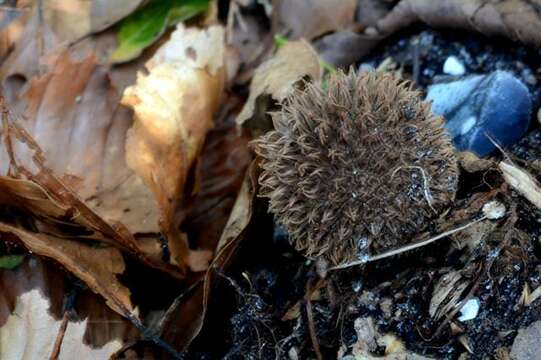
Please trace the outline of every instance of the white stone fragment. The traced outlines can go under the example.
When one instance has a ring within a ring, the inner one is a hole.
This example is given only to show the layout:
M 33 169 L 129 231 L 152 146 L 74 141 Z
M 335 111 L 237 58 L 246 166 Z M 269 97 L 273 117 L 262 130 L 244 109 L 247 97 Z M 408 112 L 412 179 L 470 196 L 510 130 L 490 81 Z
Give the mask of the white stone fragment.
M 478 314 L 480 306 L 480 302 L 478 298 L 474 297 L 474 298 L 469 299 L 463 306 L 460 310 L 460 315 L 458 318 L 459 321 L 463 322 L 471 320 L 475 318 Z
M 446 74 L 455 76 L 459 76 L 464 75 L 466 71 L 465 67 L 462 63 L 457 57 L 453 56 L 449 56 L 444 63 L 443 68 L 443 72 Z

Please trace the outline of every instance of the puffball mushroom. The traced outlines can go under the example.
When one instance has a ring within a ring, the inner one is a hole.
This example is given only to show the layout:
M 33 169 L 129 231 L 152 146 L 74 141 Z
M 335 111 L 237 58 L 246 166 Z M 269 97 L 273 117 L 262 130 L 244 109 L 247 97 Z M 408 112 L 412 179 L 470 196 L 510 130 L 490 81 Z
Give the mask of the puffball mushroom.
M 338 72 L 330 77 L 327 84 L 306 82 L 302 90 L 297 90 L 288 96 L 280 111 L 271 114 L 275 128 L 255 141 L 255 149 L 261 160 L 260 195 L 269 199 L 269 210 L 287 230 L 295 247 L 309 257 L 322 257 L 332 265 L 339 265 L 411 242 L 413 236 L 424 228 L 454 200 L 458 179 L 458 167 L 452 144 L 443 127 L 443 119 L 430 113 L 430 103 L 421 100 L 420 92 L 412 89 L 410 84 L 389 73 L 365 72 L 358 74 L 350 70 L 349 74 Z

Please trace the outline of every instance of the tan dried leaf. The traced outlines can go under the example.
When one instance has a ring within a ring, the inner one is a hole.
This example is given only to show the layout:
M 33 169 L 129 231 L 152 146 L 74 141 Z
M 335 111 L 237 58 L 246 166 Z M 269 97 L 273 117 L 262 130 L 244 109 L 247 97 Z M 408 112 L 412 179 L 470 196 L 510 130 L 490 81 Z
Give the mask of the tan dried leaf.
M 151 192 L 126 164 L 123 144 L 125 140 L 127 130 L 131 124 L 130 113 L 117 105 L 118 96 L 110 85 L 106 68 L 98 65 L 94 57 L 90 56 L 79 62 L 73 60 L 66 51 L 60 55 L 51 60 L 51 71 L 40 77 L 32 79 L 29 87 L 24 96 L 27 106 L 24 119 L 19 121 L 44 151 L 47 167 L 60 176 L 66 174 L 80 178 L 81 184 L 76 190 L 80 198 L 107 221 L 112 222 L 120 221 L 133 233 L 157 232 L 159 214 L 158 207 Z M 33 154 L 23 145 L 15 145 L 16 157 L 21 161 L 21 165 L 31 168 L 30 159 Z M 6 174 L 8 161 L 4 155 L 0 164 L 1 173 Z
M 187 264 L 195 271 L 205 270 L 211 254 L 190 251 L 186 242 L 176 227 L 174 216 L 179 203 L 184 193 L 190 193 L 193 189 L 185 189 L 186 182 L 193 171 L 207 133 L 214 126 L 214 119 L 223 90 L 224 74 L 223 62 L 224 52 L 224 31 L 222 27 L 212 26 L 205 30 L 187 29 L 180 23 L 169 41 L 164 44 L 146 65 L 148 75 L 139 72 L 136 84 L 126 89 L 122 100 L 123 104 L 133 108 L 135 115 L 134 126 L 130 129 L 126 144 L 126 157 L 128 164 L 143 180 L 152 191 L 159 204 L 161 213 L 161 232 L 167 235 L 173 259 L 178 265 Z
M 541 209 L 541 189 L 536 179 L 524 169 L 515 164 L 503 161 L 499 163 L 499 168 L 506 182 L 538 208 Z
M 259 100 L 260 102 L 265 97 L 271 97 L 274 101 L 281 102 L 294 90 L 294 84 L 305 77 L 309 77 L 318 80 L 321 75 L 321 69 L 319 59 L 317 54 L 309 44 L 303 40 L 287 42 L 283 47 L 281 47 L 273 57 L 262 64 L 257 68 L 251 83 L 249 96 L 241 112 L 237 118 L 237 124 L 241 125 L 251 118 L 260 114 L 261 111 L 257 109 Z
M 28 254 L 22 264 L 11 270 L 0 269 L 0 359 L 49 359 L 56 352 L 60 359 L 73 358 L 73 354 L 77 354 L 80 359 L 108 358 L 112 351 L 123 343 L 140 339 L 139 331 L 126 319 L 109 308 L 101 297 L 90 290 L 74 286 L 74 279 L 55 262 Z M 32 300 L 30 304 L 25 303 L 24 299 Z M 21 356 L 21 351 L 25 351 L 25 356 Z M 55 350 L 51 351 L 54 345 Z
M 144 1 L 142 0 L 117 0 L 113 1 L 103 0 L 73 0 L 69 1 L 59 0 L 45 0 L 43 3 L 43 19 L 61 41 L 71 43 L 89 34 L 105 29 L 131 13 Z
M 445 0 L 441 1 L 425 0 L 402 0 L 393 8 L 391 12 L 377 23 L 377 28 L 379 32 L 385 35 L 391 34 L 400 29 L 419 21 L 431 26 L 440 27 L 462 28 L 479 32 L 489 36 L 505 36 L 528 44 L 541 45 L 541 19 L 538 8 L 538 2 L 526 0 L 510 0 L 496 1 L 474 0 Z
M 0 358 L 5 360 L 28 359 L 49 359 L 53 351 L 58 333 L 63 325 L 63 321 L 55 319 L 49 312 L 50 301 L 37 289 L 33 289 L 18 296 L 13 314 L 11 314 L 4 325 L 0 327 Z M 58 359 L 71 359 L 75 356 L 79 359 L 106 359 L 123 345 L 119 340 L 113 340 L 101 347 L 95 348 L 85 343 L 84 338 L 88 319 L 78 322 L 68 322 L 60 351 Z

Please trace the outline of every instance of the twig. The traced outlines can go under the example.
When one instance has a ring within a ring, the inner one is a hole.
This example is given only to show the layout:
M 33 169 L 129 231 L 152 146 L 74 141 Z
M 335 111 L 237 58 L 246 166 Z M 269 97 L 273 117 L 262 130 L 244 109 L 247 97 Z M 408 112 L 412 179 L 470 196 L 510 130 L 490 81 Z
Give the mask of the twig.
M 309 279 L 307 283 L 306 289 L 305 302 L 306 311 L 310 336 L 316 357 L 319 360 L 324 360 L 320 350 L 319 342 L 317 338 L 316 328 L 315 325 L 310 297 L 311 295 L 311 279 Z
M 448 236 L 452 234 L 463 230 L 483 220 L 487 219 L 486 215 L 478 219 L 454 229 L 449 230 L 429 239 L 416 243 L 411 244 L 392 250 L 376 255 L 365 258 L 352 262 L 332 267 L 327 270 L 329 271 L 343 269 L 383 259 L 389 257 L 421 247 L 425 246 L 440 239 Z
M 52 360 L 56 360 L 58 359 L 65 334 L 67 327 L 69 319 L 69 311 L 64 311 L 64 312 L 61 324 L 52 350 L 49 359 Z

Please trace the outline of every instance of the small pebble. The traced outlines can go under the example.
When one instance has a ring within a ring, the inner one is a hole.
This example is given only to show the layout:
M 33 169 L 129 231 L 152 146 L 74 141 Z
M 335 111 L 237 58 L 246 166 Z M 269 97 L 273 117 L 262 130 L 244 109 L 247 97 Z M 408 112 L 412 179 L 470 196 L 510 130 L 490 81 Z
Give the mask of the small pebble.
M 463 322 L 471 320 L 475 318 L 478 314 L 480 306 L 480 302 L 479 299 L 474 297 L 474 298 L 469 299 L 463 306 L 460 310 L 460 314 L 461 314 L 458 318 L 459 321 Z
M 432 101 L 432 109 L 435 114 L 442 115 L 446 119 L 445 127 L 452 137 L 455 147 L 460 151 L 470 151 L 481 157 L 489 154 L 497 148 L 487 135 L 503 147 L 514 144 L 521 138 L 529 127 L 532 109 L 532 99 L 526 86 L 510 73 L 503 71 L 496 71 L 487 75 L 468 76 L 459 80 L 430 86 L 428 90 L 427 100 Z
M 449 56 L 445 61 L 443 67 L 443 72 L 446 74 L 456 76 L 461 76 L 465 74 L 466 72 L 465 66 L 462 63 L 456 56 Z

